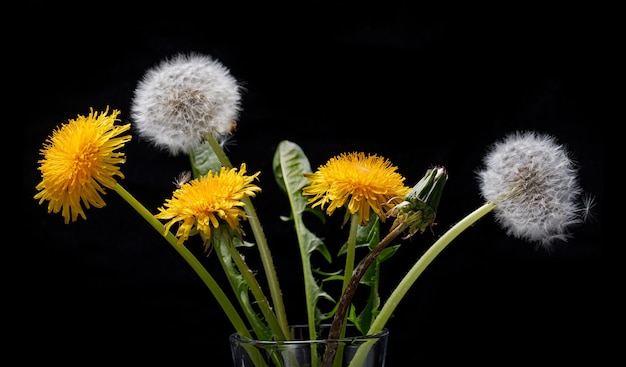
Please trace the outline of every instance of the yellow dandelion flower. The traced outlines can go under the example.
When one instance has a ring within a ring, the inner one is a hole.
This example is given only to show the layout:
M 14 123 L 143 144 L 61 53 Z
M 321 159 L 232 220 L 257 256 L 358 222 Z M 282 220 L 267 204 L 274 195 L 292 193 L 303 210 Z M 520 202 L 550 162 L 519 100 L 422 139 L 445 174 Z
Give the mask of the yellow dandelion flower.
M 39 153 L 44 157 L 38 161 L 42 179 L 36 187 L 38 193 L 33 197 L 41 203 L 48 201 L 48 213 L 61 211 L 66 223 L 77 220 L 79 215 L 86 220 L 83 204 L 86 210 L 93 206 L 98 208 L 106 206 L 101 194 L 105 194 L 104 187 L 112 189 L 117 183 L 115 175 L 123 179 L 124 176 L 117 165 L 124 163 L 126 159 L 123 152 L 116 152 L 132 139 L 130 135 L 118 136 L 130 129 L 130 124 L 122 125 L 115 125 L 119 111 L 114 109 L 110 115 L 107 108 L 104 112 L 98 113 L 91 110 L 88 116 L 80 116 L 57 127 L 44 143 Z
M 314 173 L 306 173 L 305 177 L 310 181 L 310 185 L 303 188 L 303 195 L 314 196 L 307 201 L 314 207 L 319 205 L 323 210 L 326 205 L 326 211 L 329 216 L 338 208 L 345 206 L 350 214 L 359 213 L 360 218 L 359 223 L 365 225 L 369 222 L 370 208 L 384 221 L 385 217 L 384 212 L 396 205 L 411 189 L 403 184 L 405 178 L 397 172 L 397 167 L 393 166 L 387 159 L 376 155 L 366 155 L 361 152 L 352 153 L 344 153 L 331 159 Z
M 219 174 L 209 171 L 206 176 L 202 176 L 183 184 L 179 189 L 175 190 L 171 199 L 166 200 L 164 206 L 160 207 L 156 219 L 170 220 L 165 224 L 165 234 L 174 223 L 182 222 L 177 229 L 178 244 L 182 246 L 194 229 L 203 234 L 207 240 L 211 238 L 212 228 L 218 229 L 223 222 L 227 224 L 235 235 L 241 235 L 240 220 L 246 219 L 242 198 L 255 196 L 262 189 L 252 183 L 256 179 L 260 172 L 253 175 L 245 175 L 247 166 L 243 163 L 239 169 L 222 167 Z

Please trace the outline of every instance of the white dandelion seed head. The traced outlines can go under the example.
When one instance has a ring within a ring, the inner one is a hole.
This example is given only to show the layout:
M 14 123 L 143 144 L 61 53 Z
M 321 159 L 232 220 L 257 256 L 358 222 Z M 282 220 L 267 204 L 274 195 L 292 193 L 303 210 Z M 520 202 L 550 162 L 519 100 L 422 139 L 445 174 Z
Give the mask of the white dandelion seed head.
M 135 89 L 131 105 L 131 114 L 134 128 L 139 135 L 160 148 L 167 149 L 173 155 L 189 152 L 203 142 L 207 134 L 211 134 L 219 141 L 223 140 L 235 130 L 241 102 L 240 87 L 228 69 L 218 61 L 208 56 L 192 53 L 190 54 L 179 54 L 148 70 Z
M 582 190 L 579 184 L 575 163 L 562 145 L 557 144 L 554 137 L 536 132 L 515 132 L 492 145 L 484 158 L 484 168 L 478 172 L 478 176 L 481 194 L 485 200 L 496 203 L 494 214 L 496 220 L 509 235 L 548 247 L 557 241 L 566 241 L 570 236 L 571 226 L 582 223 L 585 219 L 586 205 L 581 198 Z

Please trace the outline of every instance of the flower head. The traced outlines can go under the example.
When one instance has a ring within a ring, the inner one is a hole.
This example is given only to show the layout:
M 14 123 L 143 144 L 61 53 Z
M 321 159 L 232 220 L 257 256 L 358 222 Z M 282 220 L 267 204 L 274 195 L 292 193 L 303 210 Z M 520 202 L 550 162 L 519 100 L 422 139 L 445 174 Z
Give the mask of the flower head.
M 240 227 L 240 220 L 246 220 L 245 211 L 242 209 L 245 205 L 242 198 L 255 196 L 262 189 L 252 183 L 256 179 L 260 172 L 253 175 L 245 175 L 247 166 L 243 163 L 239 169 L 222 167 L 219 173 L 214 174 L 210 170 L 206 176 L 201 176 L 183 184 L 173 193 L 173 197 L 167 200 L 163 207 L 159 207 L 159 213 L 155 215 L 157 219 L 170 220 L 165 225 L 166 234 L 174 223 L 181 222 L 176 234 L 178 238 L 178 245 L 182 245 L 195 230 L 203 234 L 207 241 L 212 237 L 212 229 L 219 229 L 222 224 L 228 224 L 229 234 L 240 237 L 243 233 Z
M 130 135 L 118 136 L 130 129 L 130 124 L 122 125 L 115 125 L 119 111 L 114 109 L 109 115 L 107 109 L 100 113 L 91 110 L 88 116 L 79 115 L 76 119 L 70 120 L 54 130 L 52 135 L 47 138 L 40 152 L 43 158 L 38 161 L 42 179 L 36 188 L 39 192 L 33 197 L 41 203 L 48 201 L 48 212 L 62 213 L 65 222 L 76 221 L 79 215 L 86 220 L 83 204 L 87 210 L 92 206 L 100 208 L 106 206 L 101 194 L 105 194 L 104 187 L 113 189 L 117 183 L 115 176 L 125 178 L 117 165 L 125 162 L 124 152 L 116 152 L 131 139 Z
M 307 200 L 313 207 L 320 206 L 330 215 L 338 208 L 345 206 L 347 210 L 345 220 L 347 220 L 349 214 L 359 213 L 360 218 L 359 223 L 365 225 L 369 222 L 370 208 L 384 221 L 386 211 L 402 201 L 403 198 L 411 189 L 404 185 L 405 178 L 396 172 L 397 168 L 386 159 L 374 154 L 366 155 L 361 152 L 352 152 L 333 157 L 328 162 L 313 173 L 306 173 L 305 177 L 310 181 L 310 185 L 303 188 L 302 193 L 313 197 Z
M 478 172 L 481 194 L 487 200 L 497 204 L 494 210 L 496 221 L 512 236 L 545 245 L 550 245 L 556 240 L 567 241 L 570 226 L 582 222 L 584 212 L 580 198 L 582 191 L 578 182 L 576 167 L 564 147 L 556 143 L 553 137 L 535 132 L 514 132 L 493 145 L 484 159 L 484 169 Z
M 240 108 L 239 86 L 226 67 L 212 57 L 195 54 L 179 54 L 169 60 L 165 60 L 155 67 L 148 70 L 136 88 L 131 107 L 131 114 L 138 134 L 158 147 L 167 149 L 171 154 L 188 153 L 203 142 L 207 134 L 212 134 L 219 142 L 225 139 L 234 131 Z

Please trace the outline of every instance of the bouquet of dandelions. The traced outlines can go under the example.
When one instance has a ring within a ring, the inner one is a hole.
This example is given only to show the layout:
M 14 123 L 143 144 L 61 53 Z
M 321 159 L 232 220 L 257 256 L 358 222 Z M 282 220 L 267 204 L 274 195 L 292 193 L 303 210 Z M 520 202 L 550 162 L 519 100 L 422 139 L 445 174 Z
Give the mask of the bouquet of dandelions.
M 105 189 L 114 190 L 151 224 L 188 263 L 208 287 L 237 332 L 243 337 L 264 340 L 289 340 L 292 336 L 272 255 L 252 200 L 261 189 L 256 183 L 260 172 L 248 174 L 246 163 L 234 168 L 222 147 L 235 131 L 240 107 L 240 85 L 220 62 L 208 56 L 197 54 L 179 54 L 148 70 L 136 88 L 131 108 L 133 129 L 139 136 L 175 155 L 182 153 L 189 155 L 191 170 L 181 174 L 171 197 L 153 214 L 122 187 L 116 178 L 125 178 L 119 167 L 126 160 L 121 150 L 130 139 L 131 124 L 119 124 L 119 110 L 90 111 L 58 126 L 43 144 L 39 169 L 42 177 L 34 197 L 40 203 L 48 202 L 48 213 L 61 213 L 66 224 L 86 217 L 85 210 L 91 207 L 103 208 Z M 490 147 L 478 175 L 480 190 L 485 202 L 438 238 L 408 271 L 385 301 L 381 303 L 377 285 L 382 262 L 398 251 L 398 245 L 390 246 L 395 241 L 402 241 L 433 226 L 442 191 L 448 177 L 444 167 L 438 166 L 427 169 L 422 179 L 411 188 L 390 161 L 375 154 L 345 152 L 333 157 L 314 171 L 299 145 L 289 141 L 279 142 L 273 159 L 275 181 L 289 198 L 291 213 L 287 220 L 293 223 L 301 255 L 309 338 L 335 340 L 344 336 L 347 323 L 353 323 L 364 336 L 381 332 L 401 300 L 423 271 L 448 244 L 476 221 L 491 212 L 509 235 L 547 246 L 558 240 L 568 240 L 571 226 L 583 223 L 593 201 L 585 199 L 578 181 L 576 168 L 567 151 L 550 136 L 531 131 L 512 133 Z M 333 256 L 324 242 L 304 224 L 303 213 L 312 211 L 322 219 L 338 210 L 344 211 L 343 224 L 349 223 L 346 243 L 331 245 L 338 258 L 343 257 L 342 265 L 333 273 L 319 273 L 310 261 L 312 252 L 320 252 L 331 264 Z M 207 254 L 217 255 L 229 282 L 230 296 L 186 246 L 191 236 L 199 236 Z M 255 246 L 263 266 L 264 282 L 258 274 L 259 269 L 249 268 L 241 252 Z M 341 294 L 334 297 L 323 289 L 324 282 L 332 279 L 342 281 Z M 364 305 L 353 304 L 353 296 L 358 285 L 370 289 Z M 335 350 L 329 346 L 322 359 L 312 362 L 330 366 L 335 358 Z M 332 318 L 329 335 L 318 335 L 319 324 Z M 321 310 L 319 299 L 330 300 L 335 305 L 329 310 Z M 254 243 L 247 238 L 248 229 L 253 233 Z M 364 251 L 365 255 L 358 260 L 357 251 Z M 385 233 L 380 226 L 388 223 Z

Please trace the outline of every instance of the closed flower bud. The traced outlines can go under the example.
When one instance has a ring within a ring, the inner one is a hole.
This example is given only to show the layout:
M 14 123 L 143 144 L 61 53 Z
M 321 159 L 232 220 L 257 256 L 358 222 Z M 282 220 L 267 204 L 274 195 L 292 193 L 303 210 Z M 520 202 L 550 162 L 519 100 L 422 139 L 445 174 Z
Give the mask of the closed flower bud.
M 409 223 L 409 237 L 413 235 L 417 232 L 423 233 L 427 228 L 433 226 L 444 185 L 447 181 L 448 175 L 444 167 L 439 166 L 432 169 L 428 169 L 423 177 L 410 191 L 404 198 L 404 201 L 393 208 L 389 214 L 396 216 L 392 229 L 403 222 Z

